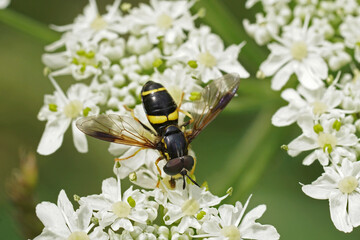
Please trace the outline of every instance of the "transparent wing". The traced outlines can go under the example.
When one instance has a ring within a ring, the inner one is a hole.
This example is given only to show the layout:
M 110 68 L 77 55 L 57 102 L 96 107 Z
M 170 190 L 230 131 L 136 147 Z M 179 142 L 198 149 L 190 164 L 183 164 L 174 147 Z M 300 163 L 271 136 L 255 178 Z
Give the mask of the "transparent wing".
M 77 127 L 83 132 L 88 135 L 102 140 L 116 143 L 134 146 L 156 149 L 157 142 L 159 141 L 158 137 L 154 135 L 146 129 L 137 121 L 133 117 L 122 116 L 114 114 L 105 115 L 91 116 L 79 119 L 76 123 Z
M 216 79 L 204 88 L 201 93 L 201 99 L 194 101 L 189 111 L 192 116 L 194 120 L 187 131 L 186 134 L 188 141 L 190 142 L 212 121 L 226 106 L 237 92 L 240 82 L 240 78 L 238 74 L 228 74 L 220 78 Z

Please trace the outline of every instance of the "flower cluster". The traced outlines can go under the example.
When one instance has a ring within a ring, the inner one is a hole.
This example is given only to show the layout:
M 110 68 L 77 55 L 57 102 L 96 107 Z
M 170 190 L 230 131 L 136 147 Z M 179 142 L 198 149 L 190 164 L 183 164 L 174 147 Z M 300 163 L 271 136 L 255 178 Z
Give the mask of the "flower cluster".
M 36 210 L 37 215 L 44 225 L 44 231 L 33 240 L 60 239 L 76 239 L 80 240 L 99 239 L 103 240 L 110 239 L 118 240 L 123 239 L 191 239 L 195 238 L 212 239 L 265 239 L 274 240 L 279 239 L 279 235 L 274 227 L 270 225 L 261 225 L 255 221 L 262 216 L 266 209 L 264 204 L 246 212 L 250 197 L 244 205 L 237 201 L 235 206 L 224 204 L 217 208 L 215 206 L 228 196 L 218 197 L 212 194 L 205 188 L 200 188 L 192 184 L 188 184 L 186 189 L 178 188 L 170 190 L 164 185 L 152 191 L 148 191 L 130 188 L 122 193 L 120 178 L 118 173 L 121 168 L 115 168 L 116 178 L 109 178 L 102 181 L 102 194 L 80 197 L 75 195 L 74 199 L 80 204 L 79 208 L 75 211 L 64 190 L 61 190 L 58 198 L 57 205 L 49 202 L 43 202 L 37 205 Z M 162 219 L 161 218 L 160 212 L 164 213 Z M 158 225 L 159 221 L 164 223 Z
M 95 0 L 89 0 L 89 4 L 85 8 L 83 13 L 74 19 L 74 23 L 64 26 L 51 26 L 54 30 L 63 32 L 62 38 L 46 47 L 47 52 L 41 57 L 46 67 L 46 73 L 55 88 L 55 93 L 45 96 L 44 104 L 38 115 L 39 120 L 46 121 L 45 129 L 38 146 L 37 152 L 43 155 L 50 155 L 62 146 L 64 134 L 71 125 L 75 148 L 80 152 L 88 152 L 87 140 L 84 134 L 77 129 L 75 123 L 79 118 L 93 115 L 114 113 L 121 115 L 131 115 L 129 108 L 133 110 L 134 115 L 151 129 L 141 104 L 140 92 L 143 85 L 150 80 L 161 83 L 170 93 L 178 105 L 184 93 L 183 105 L 197 99 L 201 90 L 209 81 L 219 77 L 226 73 L 237 73 L 243 78 L 248 77 L 248 73 L 237 60 L 243 44 L 236 44 L 226 47 L 219 36 L 211 32 L 209 27 L 205 25 L 196 28 L 194 21 L 203 15 L 205 11 L 200 11 L 194 15 L 189 12 L 195 1 L 169 1 L 151 0 L 149 5 L 142 3 L 135 7 L 117 0 L 112 5 L 107 6 L 105 15 L 99 13 Z M 137 155 L 138 161 L 122 161 L 123 169 L 122 178 L 126 177 L 132 172 L 137 170 L 142 166 L 152 166 L 157 153 L 151 150 L 144 150 Z M 140 148 L 114 144 L 110 144 L 109 151 L 115 156 L 125 158 L 136 152 Z M 75 82 L 64 93 L 59 85 L 61 76 L 71 76 Z
M 149 79 L 163 84 L 178 105 L 183 95 L 182 107 L 199 98 L 199 93 L 208 82 L 227 73 L 235 73 L 246 79 L 249 74 L 237 60 L 243 43 L 225 47 L 221 38 L 204 25 L 196 27 L 193 21 L 203 15 L 203 10 L 192 16 L 190 9 L 195 1 L 173 1 L 151 0 L 149 4 L 140 4 L 135 7 L 117 0 L 106 8 L 106 13 L 101 15 L 98 11 L 95 0 L 89 0 L 89 4 L 84 10 L 83 14 L 77 17 L 72 24 L 64 26 L 52 26 L 55 30 L 63 32 L 62 38 L 46 47 L 46 52 L 41 58 L 46 66 L 45 72 L 55 89 L 53 94 L 45 96 L 45 103 L 38 116 L 39 120 L 47 121 L 37 152 L 44 155 L 53 154 L 62 144 L 64 134 L 71 125 L 75 148 L 80 152 L 87 152 L 88 148 L 86 137 L 74 124 L 79 118 L 93 115 L 114 113 L 119 115 L 135 117 L 151 130 L 141 103 L 140 94 L 142 87 Z M 111 144 L 109 150 L 114 156 L 122 158 L 121 165 L 117 162 L 114 166 L 115 178 L 104 179 L 102 186 L 102 193 L 83 197 L 74 196 L 75 201 L 81 206 L 75 211 L 64 190 L 60 192 L 57 204 L 42 202 L 36 208 L 37 217 L 44 223 L 44 230 L 36 239 L 82 239 L 191 239 L 195 238 L 208 239 L 279 239 L 279 235 L 273 226 L 260 224 L 255 221 L 262 216 L 266 209 L 264 204 L 246 212 L 249 199 L 244 206 L 238 201 L 234 206 L 225 204 L 217 207 L 231 192 L 222 197 L 215 196 L 205 187 L 198 187 L 186 179 L 174 180 L 162 172 L 165 161 L 160 161 L 157 167 L 154 162 L 159 156 L 158 151 L 149 150 L 117 144 Z M 62 76 L 70 76 L 75 81 L 64 94 L 58 82 Z M 131 187 L 123 192 L 121 188 L 121 179 L 128 178 L 141 189 Z M 180 124 L 185 115 L 181 113 L 179 117 Z M 176 181 L 187 181 L 182 185 Z M 190 149 L 189 154 L 194 156 L 194 152 Z
M 360 23 L 360 5 L 358 1 L 352 0 L 319 1 L 287 0 L 276 1 L 266 0 L 257 1 L 248 0 L 245 6 L 249 8 L 261 1 L 264 12 L 256 14 L 256 19 L 253 24 L 248 20 L 243 21 L 245 28 L 260 46 L 266 44 L 270 52 L 268 57 L 260 66 L 258 77 L 271 77 L 271 88 L 275 90 L 282 90 L 281 97 L 288 102 L 288 106 L 283 106 L 272 116 L 272 124 L 279 127 L 287 126 L 296 123 L 302 130 L 301 135 L 283 147 L 292 156 L 296 156 L 302 152 L 309 152 L 303 161 L 303 165 L 309 165 L 317 160 L 324 167 L 324 172 L 314 183 L 301 187 L 306 195 L 318 199 L 329 199 L 331 219 L 338 230 L 350 233 L 354 227 L 360 226 L 360 174 L 359 163 L 360 105 L 360 72 L 358 67 L 360 62 L 360 31 L 358 27 Z M 291 79 L 299 80 L 299 84 L 287 83 Z

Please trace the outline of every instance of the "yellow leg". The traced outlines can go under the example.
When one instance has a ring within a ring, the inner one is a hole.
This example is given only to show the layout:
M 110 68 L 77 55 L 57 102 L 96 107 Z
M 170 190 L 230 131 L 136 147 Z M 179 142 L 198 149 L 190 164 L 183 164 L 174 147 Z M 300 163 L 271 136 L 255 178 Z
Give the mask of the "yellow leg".
M 178 104 L 177 110 L 179 111 L 183 101 L 184 96 L 184 92 L 182 92 L 182 93 L 179 105 Z
M 182 126 L 186 126 L 192 123 L 193 123 L 194 119 L 190 113 L 186 111 L 179 109 L 179 113 L 180 112 L 184 114 L 190 118 L 190 120 L 182 125 Z
M 194 165 L 190 173 L 192 175 L 193 175 L 195 170 L 196 164 L 197 162 L 195 157 L 193 157 L 194 161 Z
M 158 181 L 156 187 L 157 189 L 159 187 L 161 176 L 161 171 L 158 165 L 158 164 L 163 158 L 164 157 L 159 157 L 155 162 L 156 167 L 159 173 L 159 176 Z
M 141 148 L 139 149 L 133 154 L 127 157 L 123 158 L 115 158 L 115 161 L 121 161 L 126 160 L 133 157 L 137 154 L 142 150 L 147 149 L 145 148 Z

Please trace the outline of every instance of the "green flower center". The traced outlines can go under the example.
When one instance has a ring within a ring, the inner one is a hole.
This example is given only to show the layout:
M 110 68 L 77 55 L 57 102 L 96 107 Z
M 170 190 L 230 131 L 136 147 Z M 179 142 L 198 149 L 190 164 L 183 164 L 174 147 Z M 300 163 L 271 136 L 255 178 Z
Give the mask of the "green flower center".
M 337 145 L 337 138 L 331 134 L 322 132 L 320 132 L 318 138 L 318 145 L 322 148 L 323 148 L 324 153 L 327 150 L 328 153 L 331 153 L 333 148 Z
M 79 231 L 75 232 L 71 233 L 71 235 L 66 239 L 69 240 L 90 240 L 89 236 L 84 232 Z
M 312 103 L 313 109 L 312 109 L 314 114 L 316 115 L 320 115 L 326 112 L 327 112 L 328 108 L 328 106 L 322 102 L 318 101 L 316 101 Z
M 70 102 L 65 106 L 63 111 L 64 111 L 65 116 L 67 116 L 69 118 L 74 118 L 78 117 L 81 113 L 82 112 L 83 104 L 78 100 L 74 100 Z
M 240 240 L 241 238 L 240 232 L 238 228 L 234 226 L 226 226 L 221 230 L 221 234 L 229 240 Z
M 200 207 L 199 203 L 194 199 L 190 199 L 186 201 L 185 201 L 182 206 L 182 211 L 185 215 L 189 216 L 193 216 L 194 215 L 199 211 Z
M 171 27 L 173 23 L 173 19 L 168 15 L 163 13 L 159 17 L 158 15 L 157 22 L 157 26 L 160 28 L 165 29 L 165 30 L 170 28 Z
M 120 201 L 119 202 L 115 202 L 112 206 L 112 210 L 114 214 L 115 214 L 120 218 L 124 218 L 129 216 L 131 209 L 131 208 L 128 203 Z
M 293 58 L 300 61 L 305 58 L 308 54 L 307 46 L 305 42 L 303 41 L 299 41 L 294 43 L 293 44 L 291 48 L 291 54 Z
M 101 30 L 106 28 L 108 24 L 107 23 L 101 16 L 97 16 L 93 21 L 90 26 L 91 26 L 91 28 L 97 31 Z
M 206 66 L 207 67 L 212 67 L 216 65 L 217 63 L 217 61 L 215 57 L 207 51 L 208 52 L 202 53 L 201 52 L 198 56 L 198 62 Z
M 339 180 L 338 186 L 339 190 L 344 193 L 350 194 L 351 193 L 358 187 L 358 183 L 357 179 L 353 176 L 346 176 L 348 177 L 344 177 L 340 182 Z

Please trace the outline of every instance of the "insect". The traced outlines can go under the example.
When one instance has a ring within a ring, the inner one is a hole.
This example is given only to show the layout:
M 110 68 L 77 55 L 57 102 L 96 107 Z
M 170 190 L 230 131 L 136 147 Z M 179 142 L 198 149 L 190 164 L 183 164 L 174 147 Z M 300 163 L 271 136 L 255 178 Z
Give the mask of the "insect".
M 163 168 L 164 172 L 171 176 L 170 184 L 174 185 L 177 178 L 183 178 L 183 188 L 185 188 L 185 176 L 190 179 L 193 183 L 199 186 L 189 175 L 193 173 L 195 166 L 195 159 L 188 154 L 189 145 L 199 134 L 225 107 L 230 101 L 236 93 L 239 86 L 240 79 L 237 74 L 228 74 L 220 78 L 216 79 L 206 86 L 199 95 L 199 99 L 191 102 L 191 110 L 185 111 L 180 109 L 184 93 L 178 106 L 163 85 L 149 80 L 143 87 L 141 93 L 143 106 L 149 122 L 154 130 L 148 127 L 134 116 L 122 116 L 114 114 L 91 116 L 79 119 L 76 124 L 81 131 L 90 136 L 103 140 L 116 143 L 140 147 L 134 154 L 121 160 L 127 159 L 134 156 L 142 149 L 152 149 L 160 151 L 160 156 L 155 162 L 157 168 L 161 177 L 161 172 L 158 164 L 160 160 L 165 159 L 167 162 Z M 183 124 L 179 125 L 179 112 L 184 113 L 188 118 Z M 160 179 L 157 184 L 159 187 Z

